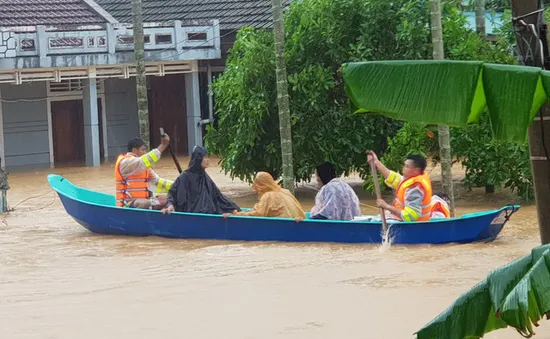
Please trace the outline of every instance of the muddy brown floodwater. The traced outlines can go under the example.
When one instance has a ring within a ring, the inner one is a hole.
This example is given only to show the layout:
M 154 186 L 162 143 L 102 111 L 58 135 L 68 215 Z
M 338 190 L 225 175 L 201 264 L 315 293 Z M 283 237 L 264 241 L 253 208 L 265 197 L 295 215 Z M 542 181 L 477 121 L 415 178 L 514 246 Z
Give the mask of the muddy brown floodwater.
M 46 180 L 47 173 L 62 174 L 77 185 L 110 193 L 114 193 L 113 162 L 97 168 L 72 167 L 10 173 L 9 205 L 16 209 L 0 221 L 0 338 L 110 339 L 171 338 L 347 338 L 414 338 L 413 333 L 435 317 L 460 295 L 485 277 L 489 271 L 526 254 L 539 243 L 535 206 L 526 204 L 512 218 L 496 241 L 486 244 L 423 246 L 394 246 L 384 250 L 372 245 L 253 243 L 99 236 L 90 233 L 68 217 Z M 498 192 L 488 199 L 481 191 L 462 192 L 456 206 L 458 214 L 499 207 L 516 201 L 513 194 Z M 222 190 L 230 195 L 242 206 L 252 206 L 256 198 L 248 185 L 225 177 L 217 167 L 208 170 Z M 155 169 L 164 177 L 174 178 L 177 172 L 166 156 Z M 313 205 L 314 190 L 301 187 L 297 196 L 308 209 Z M 521 338 L 512 328 L 489 333 L 486 338 Z M 550 339 L 550 324 L 544 319 L 537 331 L 537 338 Z M 371 197 L 361 192 L 361 200 L 368 205 L 375 205 Z M 364 214 L 377 213 L 365 206 Z M 358 182 L 357 177 L 350 177 L 350 182 Z

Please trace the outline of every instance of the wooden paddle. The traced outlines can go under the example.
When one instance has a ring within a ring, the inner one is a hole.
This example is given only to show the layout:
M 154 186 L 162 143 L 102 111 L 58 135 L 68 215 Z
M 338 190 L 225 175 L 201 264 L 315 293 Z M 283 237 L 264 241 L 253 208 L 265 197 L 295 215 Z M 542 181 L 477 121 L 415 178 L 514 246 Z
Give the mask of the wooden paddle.
M 378 179 L 377 170 L 373 160 L 373 162 L 369 165 L 371 165 L 371 169 L 372 171 L 375 188 L 377 199 L 382 199 L 382 196 L 380 188 L 380 184 Z M 380 212 L 382 223 L 384 236 L 387 236 L 386 235 L 388 228 L 385 215 L 385 211 L 381 206 L 380 208 Z
M 181 175 L 182 172 L 182 169 L 180 165 L 178 160 L 172 150 L 170 145 L 167 146 L 169 147 L 167 147 L 173 159 L 178 171 Z M 164 137 L 165 133 L 164 129 L 161 126 L 160 131 L 161 137 Z

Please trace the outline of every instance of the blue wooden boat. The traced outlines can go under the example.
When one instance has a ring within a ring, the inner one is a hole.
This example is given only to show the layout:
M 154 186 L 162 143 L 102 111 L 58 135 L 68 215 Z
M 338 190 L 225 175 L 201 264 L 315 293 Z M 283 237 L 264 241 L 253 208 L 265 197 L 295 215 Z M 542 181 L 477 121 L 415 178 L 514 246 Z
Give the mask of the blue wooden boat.
M 291 219 L 233 216 L 226 219 L 219 215 L 215 215 L 175 212 L 169 215 L 164 215 L 158 211 L 121 208 L 116 206 L 115 196 L 78 187 L 62 176 L 50 174 L 48 178 L 49 183 L 58 194 L 67 213 L 81 225 L 93 233 L 112 235 L 143 236 L 156 236 L 172 238 L 184 238 L 250 241 L 319 242 L 360 243 L 381 243 L 383 238 L 381 222 L 352 221 L 306 220 L 298 223 Z M 458 218 L 433 220 L 429 222 L 397 223 L 390 226 L 389 233 L 392 244 L 430 244 L 484 242 L 492 241 L 497 237 L 508 220 L 521 206 L 510 206 L 497 210 L 466 214 Z

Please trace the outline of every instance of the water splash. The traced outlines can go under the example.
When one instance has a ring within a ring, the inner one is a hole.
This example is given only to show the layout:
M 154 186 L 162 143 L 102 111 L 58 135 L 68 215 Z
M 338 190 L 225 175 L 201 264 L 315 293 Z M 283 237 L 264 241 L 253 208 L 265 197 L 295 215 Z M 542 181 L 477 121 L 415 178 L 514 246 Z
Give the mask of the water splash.
M 389 223 L 387 225 L 387 229 L 384 233 L 384 229 L 381 230 L 382 242 L 380 246 L 378 246 L 378 251 L 382 253 L 387 251 L 391 248 L 392 238 L 390 235 L 390 230 L 393 224 Z

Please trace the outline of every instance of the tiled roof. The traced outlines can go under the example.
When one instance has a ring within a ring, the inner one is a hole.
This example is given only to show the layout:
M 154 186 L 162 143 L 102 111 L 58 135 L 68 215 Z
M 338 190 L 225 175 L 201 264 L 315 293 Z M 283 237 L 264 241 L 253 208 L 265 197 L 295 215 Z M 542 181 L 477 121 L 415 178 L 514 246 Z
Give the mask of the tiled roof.
M 271 0 L 142 0 L 144 21 L 149 22 L 161 22 L 175 20 L 207 20 L 218 19 L 222 30 L 231 30 L 240 28 L 244 26 L 251 26 L 257 28 L 267 28 L 271 27 L 272 16 L 271 11 Z M 125 23 L 132 23 L 131 0 L 95 0 L 100 6 L 120 22 Z M 283 0 L 283 3 L 287 3 L 291 0 Z
M 13 26 L 55 25 L 85 25 L 103 23 L 108 22 L 105 18 L 92 9 L 84 0 L 0 0 L 0 27 Z

